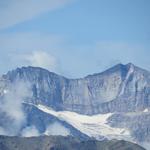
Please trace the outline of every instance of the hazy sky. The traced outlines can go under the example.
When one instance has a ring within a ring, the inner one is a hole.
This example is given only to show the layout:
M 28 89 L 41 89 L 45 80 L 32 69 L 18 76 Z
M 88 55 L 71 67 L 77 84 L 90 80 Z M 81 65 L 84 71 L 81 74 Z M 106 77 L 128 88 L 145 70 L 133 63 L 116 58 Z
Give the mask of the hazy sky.
M 0 0 L 0 74 L 4 73 L 17 67 L 32 65 L 33 66 L 40 66 L 46 68 L 51 71 L 70 77 L 80 77 L 97 72 L 99 72 L 118 63 L 126 63 L 131 62 L 150 71 L 150 0 Z

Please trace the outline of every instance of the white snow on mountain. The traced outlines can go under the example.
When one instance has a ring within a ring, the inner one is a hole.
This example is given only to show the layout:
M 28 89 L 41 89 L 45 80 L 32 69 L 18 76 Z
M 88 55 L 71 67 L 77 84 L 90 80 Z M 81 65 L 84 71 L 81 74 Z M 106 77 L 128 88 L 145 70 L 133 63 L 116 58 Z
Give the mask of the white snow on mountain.
M 128 72 L 124 81 L 123 82 L 120 93 L 119 92 L 119 96 L 120 96 L 124 93 L 127 82 L 129 78 L 134 71 L 134 66 L 132 64 L 128 64 L 130 65 L 130 68 Z
M 54 116 L 61 120 L 66 122 L 73 126 L 73 127 L 77 129 L 81 132 L 89 136 L 89 137 L 93 137 L 97 139 L 98 139 L 102 136 L 103 136 L 109 139 L 127 139 L 127 140 L 131 139 L 130 133 L 128 129 L 120 128 L 114 128 L 108 125 L 107 123 L 107 119 L 114 114 L 110 113 L 106 114 L 100 114 L 91 116 L 83 115 L 74 112 L 66 111 L 55 111 L 49 107 L 48 107 L 41 105 L 33 105 L 35 106 L 42 111 L 46 113 Z

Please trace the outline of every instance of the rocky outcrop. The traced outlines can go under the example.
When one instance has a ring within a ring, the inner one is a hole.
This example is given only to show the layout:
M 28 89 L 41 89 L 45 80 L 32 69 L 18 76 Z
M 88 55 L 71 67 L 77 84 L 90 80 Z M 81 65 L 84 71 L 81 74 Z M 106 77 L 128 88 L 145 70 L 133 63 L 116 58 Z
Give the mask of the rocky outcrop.
M 21 80 L 25 82 L 29 82 L 31 84 L 32 92 L 32 97 L 27 100 L 35 104 L 41 104 L 49 106 L 57 110 L 66 110 L 78 112 L 78 113 L 91 115 L 93 114 L 113 112 L 130 112 L 134 111 L 143 110 L 150 106 L 150 73 L 147 71 L 137 67 L 132 64 L 123 65 L 119 64 L 112 68 L 98 74 L 90 75 L 84 78 L 78 79 L 69 79 L 58 75 L 41 68 L 27 67 L 19 68 L 13 71 L 8 72 L 3 78 L 13 84 L 13 83 Z

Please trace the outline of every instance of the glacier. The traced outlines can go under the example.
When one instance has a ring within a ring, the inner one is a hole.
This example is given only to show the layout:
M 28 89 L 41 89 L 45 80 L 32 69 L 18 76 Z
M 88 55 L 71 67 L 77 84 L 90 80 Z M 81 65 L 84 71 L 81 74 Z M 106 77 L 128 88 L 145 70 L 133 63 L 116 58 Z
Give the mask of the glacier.
M 42 105 L 35 106 L 44 112 L 52 115 L 60 119 L 61 120 L 65 121 L 70 124 L 74 127 L 81 131 L 83 133 L 98 140 L 99 140 L 99 137 L 102 136 L 106 137 L 108 139 L 114 139 L 116 138 L 121 140 L 122 139 L 131 139 L 130 133 L 127 129 L 119 128 L 114 128 L 108 125 L 107 123 L 107 119 L 114 114 L 108 113 L 110 114 L 102 114 L 90 116 L 86 115 L 82 115 L 74 112 L 64 111 L 59 111 L 57 112 L 48 107 L 46 107 Z

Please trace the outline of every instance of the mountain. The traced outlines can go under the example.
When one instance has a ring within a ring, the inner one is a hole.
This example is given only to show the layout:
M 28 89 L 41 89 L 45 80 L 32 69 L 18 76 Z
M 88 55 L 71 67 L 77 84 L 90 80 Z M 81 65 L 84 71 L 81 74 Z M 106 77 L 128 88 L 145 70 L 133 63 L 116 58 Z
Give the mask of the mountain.
M 119 64 L 101 73 L 86 76 L 86 77 L 78 79 L 70 79 L 56 74 L 47 70 L 37 67 L 22 67 L 9 72 L 0 78 L 0 134 L 9 135 L 29 136 L 27 132 L 31 131 L 35 135 L 50 135 L 52 134 L 71 135 L 80 139 L 86 139 L 94 138 L 98 140 L 111 139 L 123 139 L 143 145 L 149 146 L 150 138 L 150 72 L 130 63 L 126 65 Z M 57 131 L 59 127 L 61 130 Z
M 115 149 L 122 150 L 143 150 L 145 149 L 135 144 L 130 143 L 130 142 L 120 141 L 114 140 L 110 141 L 104 140 L 106 141 L 97 141 L 93 140 L 87 141 L 81 141 L 77 139 L 70 137 L 62 137 L 58 136 L 48 137 L 33 137 L 29 138 L 13 137 L 8 137 L 0 136 L 0 149 L 3 150 L 117 150 Z
M 100 113 L 119 112 L 132 112 L 140 110 L 144 110 L 146 108 L 150 105 L 150 74 L 148 71 L 141 69 L 137 67 L 132 64 L 123 65 L 119 64 L 112 68 L 105 71 L 105 72 L 88 76 L 84 78 L 78 79 L 69 79 L 48 71 L 41 68 L 27 67 L 19 68 L 13 71 L 8 72 L 3 78 L 7 80 L 13 84 L 17 80 L 22 80 L 31 84 L 33 93 L 32 101 L 31 102 L 45 105 L 51 107 L 56 110 L 65 110 L 78 112 L 78 113 L 91 115 Z

